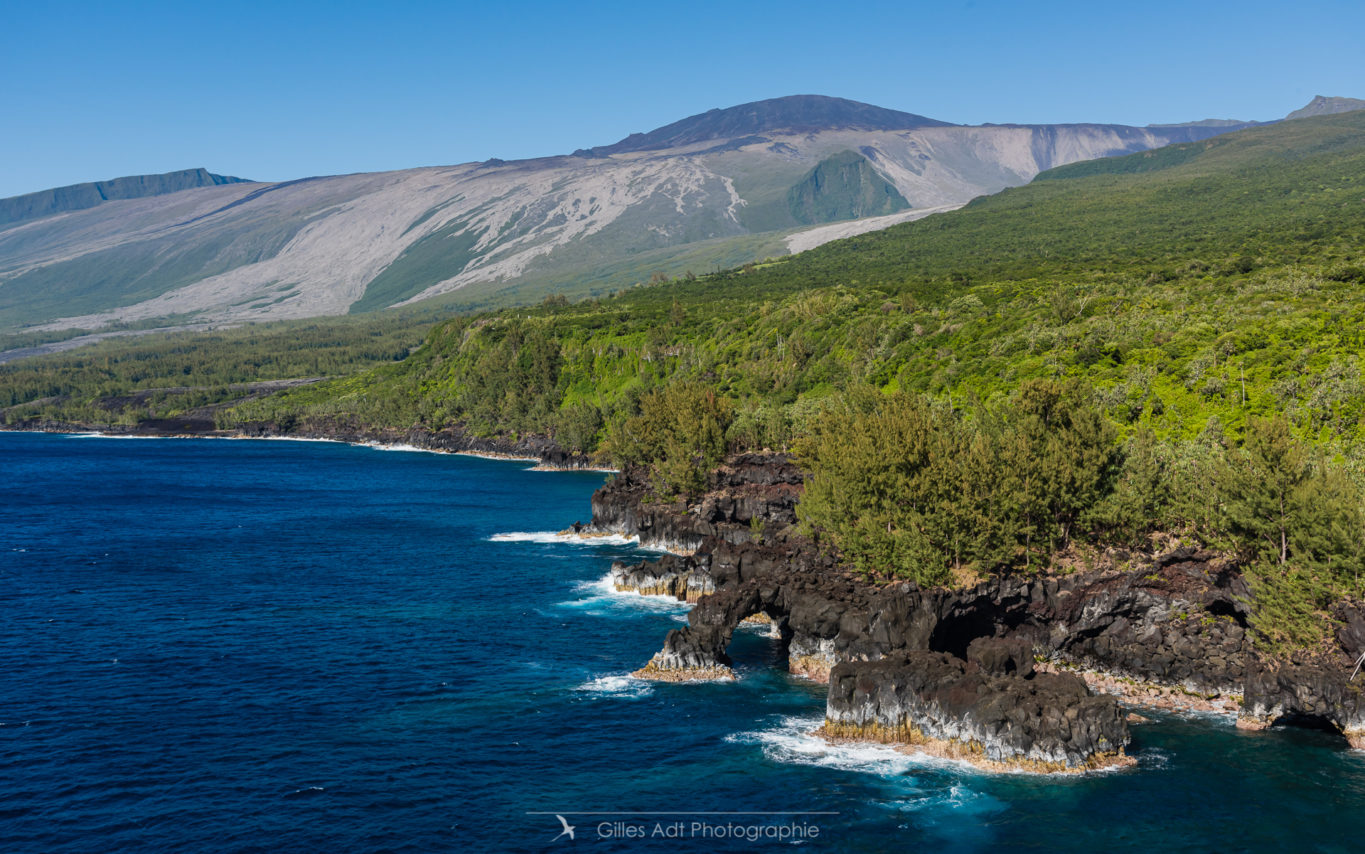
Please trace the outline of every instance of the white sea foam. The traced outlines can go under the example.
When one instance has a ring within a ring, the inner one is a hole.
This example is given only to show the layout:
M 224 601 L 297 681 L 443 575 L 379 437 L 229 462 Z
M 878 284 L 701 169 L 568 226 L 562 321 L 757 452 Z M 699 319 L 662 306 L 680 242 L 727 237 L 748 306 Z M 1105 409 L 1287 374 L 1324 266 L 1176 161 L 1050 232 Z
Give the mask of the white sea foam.
M 598 696 L 605 696 L 629 699 L 634 699 L 646 696 L 652 693 L 654 689 L 654 683 L 627 675 L 607 675 L 596 678 L 577 686 L 576 690 Z
M 510 532 L 493 534 L 486 539 L 491 542 L 526 542 L 544 544 L 565 544 L 585 546 L 600 545 L 638 545 L 638 538 L 616 534 L 602 535 L 585 535 L 568 532 Z
M 885 807 L 901 812 L 914 812 L 929 811 L 935 813 L 949 812 L 953 815 L 952 823 L 975 820 L 969 817 L 985 813 L 998 812 L 1003 806 L 1000 801 L 984 793 L 975 791 L 961 783 L 953 783 L 945 788 L 917 789 L 905 797 L 884 801 Z
M 670 613 L 685 622 L 687 612 L 691 606 L 670 596 L 654 595 L 643 595 L 630 591 L 620 591 L 616 590 L 609 574 L 598 579 L 575 584 L 574 589 L 582 598 L 560 603 L 558 607 L 573 608 L 597 616 L 605 616 L 614 613 L 647 611 Z
M 1025 770 L 984 770 L 967 761 L 936 756 L 922 752 L 900 750 L 893 746 L 875 743 L 832 743 L 813 733 L 824 723 L 820 717 L 785 717 L 775 726 L 768 729 L 730 735 L 726 740 L 737 743 L 756 743 L 761 745 L 765 756 L 774 761 L 872 773 L 885 778 L 901 777 L 913 770 L 948 772 L 958 777 L 994 774 L 1031 774 Z M 1106 773 L 1122 769 L 1114 768 L 1089 773 Z
M 888 778 L 902 777 L 915 768 L 924 766 L 918 757 L 909 755 L 886 745 L 872 743 L 862 744 L 833 744 L 811 733 L 822 725 L 824 719 L 817 717 L 783 717 L 776 726 L 762 730 L 732 734 L 725 739 L 733 743 L 760 744 L 765 756 L 773 761 L 869 773 Z
M 361 447 L 382 451 L 412 452 L 442 454 L 447 453 L 438 449 L 421 448 L 410 444 L 402 443 L 395 443 L 391 444 L 367 442 L 362 444 Z
M 1235 726 L 1237 718 L 1237 712 L 1233 710 L 1226 711 L 1206 710 L 1176 709 L 1177 710 L 1163 710 L 1163 713 L 1180 718 L 1192 719 L 1211 724 L 1231 726 Z
M 165 438 L 167 437 L 142 435 L 120 434 L 110 434 L 94 432 L 63 434 L 66 438 L 87 439 L 95 438 L 102 439 L 126 440 L 135 439 L 141 439 L 152 440 Z
M 1172 757 L 1170 753 L 1159 748 L 1148 748 L 1141 751 L 1137 756 L 1139 767 L 1149 770 L 1160 769 L 1167 767 L 1170 763 Z
M 308 786 L 296 790 L 289 794 L 294 795 L 309 794 L 312 793 L 325 791 L 325 787 L 317 786 Z

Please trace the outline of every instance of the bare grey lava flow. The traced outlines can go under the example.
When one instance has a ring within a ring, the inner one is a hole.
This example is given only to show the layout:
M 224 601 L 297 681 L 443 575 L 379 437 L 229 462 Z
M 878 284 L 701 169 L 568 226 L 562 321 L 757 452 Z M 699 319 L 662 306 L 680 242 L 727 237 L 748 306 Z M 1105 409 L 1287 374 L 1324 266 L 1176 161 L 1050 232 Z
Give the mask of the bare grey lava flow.
M 1333 615 L 1341 624 L 1334 649 L 1285 659 L 1266 657 L 1252 645 L 1248 625 L 1253 596 L 1234 558 L 1189 547 L 1169 548 L 1165 553 L 1113 555 L 1089 568 L 1070 572 L 994 578 L 965 589 L 923 589 L 907 582 L 876 584 L 859 579 L 795 530 L 795 507 L 804 475 L 787 456 L 747 454 L 733 457 L 711 474 L 708 490 L 697 502 L 656 503 L 640 472 L 626 471 L 593 495 L 593 529 L 629 534 L 675 553 L 633 565 L 614 564 L 611 577 L 617 590 L 668 595 L 694 604 L 686 627 L 669 632 L 660 651 L 636 674 L 642 678 L 677 681 L 734 679 L 727 648 L 737 626 L 746 619 L 770 622 L 785 648 L 791 672 L 829 684 L 824 737 L 902 744 L 996 768 L 1067 772 L 1125 763 L 1131 708 L 1203 709 L 1235 714 L 1239 728 L 1258 729 L 1281 723 L 1322 726 L 1343 734 L 1354 747 L 1365 747 L 1365 705 L 1350 673 L 1365 647 L 1365 607 L 1339 602 Z

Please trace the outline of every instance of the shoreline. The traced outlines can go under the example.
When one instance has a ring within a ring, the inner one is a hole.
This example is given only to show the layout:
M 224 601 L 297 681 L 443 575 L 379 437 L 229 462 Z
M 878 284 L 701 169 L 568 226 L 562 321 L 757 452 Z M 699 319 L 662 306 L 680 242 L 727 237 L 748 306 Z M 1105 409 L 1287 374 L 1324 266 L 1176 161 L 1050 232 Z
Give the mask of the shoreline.
M 1036 671 L 1047 673 L 1073 673 L 1082 679 L 1093 693 L 1113 696 L 1132 709 L 1166 712 L 1212 714 L 1237 720 L 1240 729 L 1264 729 L 1245 724 L 1239 716 L 1242 700 L 1241 695 L 1226 692 L 1203 694 L 1178 685 L 1172 685 L 1086 668 L 1061 660 L 1051 660 L 1035 664 Z M 788 658 L 788 672 L 792 677 L 819 684 L 827 684 L 833 667 L 838 663 L 817 655 L 797 655 Z M 682 599 L 670 592 L 654 592 L 622 584 L 609 573 L 606 580 L 620 595 L 659 598 L 677 602 L 681 605 L 694 606 L 700 597 Z M 744 619 L 741 624 L 772 623 L 771 618 L 761 613 Z M 669 681 L 698 681 L 693 677 L 681 674 Z M 648 665 L 637 672 L 651 670 Z
M 405 440 L 393 441 L 355 437 L 340 437 L 276 434 L 252 434 L 240 430 L 203 432 L 171 431 L 139 431 L 135 428 L 124 430 L 65 424 L 56 426 L 22 427 L 0 425 L 0 432 L 25 434 L 34 433 L 82 438 L 127 439 L 193 439 L 243 441 L 281 441 L 330 443 L 385 451 L 429 453 L 456 456 L 464 456 L 503 462 L 534 463 L 528 470 L 547 472 L 588 472 L 614 474 L 619 470 L 597 466 L 555 463 L 544 457 L 493 450 L 453 449 L 415 444 L 411 436 Z

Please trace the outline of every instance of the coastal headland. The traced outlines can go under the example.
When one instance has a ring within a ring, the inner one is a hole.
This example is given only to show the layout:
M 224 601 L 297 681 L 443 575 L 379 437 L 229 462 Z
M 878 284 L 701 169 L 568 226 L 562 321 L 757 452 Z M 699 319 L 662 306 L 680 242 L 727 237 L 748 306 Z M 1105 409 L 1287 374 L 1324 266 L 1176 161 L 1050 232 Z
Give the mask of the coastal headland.
M 759 614 L 772 623 L 785 648 L 790 672 L 829 685 L 824 737 L 889 743 L 959 759 L 993 770 L 1072 772 L 1125 765 L 1130 710 L 1202 711 L 1235 715 L 1240 729 L 1302 724 L 1339 732 L 1352 747 L 1365 747 L 1365 704 L 1351 670 L 1365 646 L 1365 607 L 1340 601 L 1333 615 L 1340 626 L 1333 647 L 1276 658 L 1255 647 L 1249 622 L 1253 594 L 1233 556 L 1177 544 L 1151 553 L 1104 553 L 1092 565 L 993 578 L 970 586 L 921 588 L 909 582 L 875 583 L 860 578 L 796 530 L 795 503 L 801 491 L 801 472 L 787 455 L 734 455 L 710 474 L 706 493 L 697 501 L 655 502 L 640 474 L 626 471 L 593 495 L 594 524 L 598 529 L 639 537 L 642 543 L 678 550 L 654 560 L 612 566 L 611 581 L 618 590 L 669 596 L 694 604 L 685 627 L 668 632 L 661 649 L 636 676 L 667 681 L 734 679 L 727 648 L 738 624 Z

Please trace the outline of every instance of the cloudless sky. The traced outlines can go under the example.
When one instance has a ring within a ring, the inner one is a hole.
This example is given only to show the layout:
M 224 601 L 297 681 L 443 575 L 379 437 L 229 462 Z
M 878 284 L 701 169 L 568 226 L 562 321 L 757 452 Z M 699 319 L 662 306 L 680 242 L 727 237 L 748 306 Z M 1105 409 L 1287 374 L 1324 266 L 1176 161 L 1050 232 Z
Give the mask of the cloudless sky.
M 790 94 L 836 95 L 958 123 L 1165 123 L 1207 118 L 1274 119 L 1302 106 L 1317 94 L 1365 98 L 1365 2 L 1354 0 L 1123 3 L 974 0 L 875 2 L 561 2 L 207 2 L 11 2 L 0 18 L 0 197 L 97 179 L 194 167 L 261 180 L 558 154 L 611 142 L 709 109 Z

